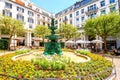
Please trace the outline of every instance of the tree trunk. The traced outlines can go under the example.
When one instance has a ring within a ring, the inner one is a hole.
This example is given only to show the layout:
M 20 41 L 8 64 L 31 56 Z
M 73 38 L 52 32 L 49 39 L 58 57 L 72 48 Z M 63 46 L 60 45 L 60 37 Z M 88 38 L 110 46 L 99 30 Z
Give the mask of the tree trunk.
M 104 50 L 105 54 L 107 51 L 106 40 L 107 36 L 106 38 L 106 34 L 104 37 Z
M 42 41 L 43 43 L 43 47 L 45 47 L 44 41 L 44 37 Z
M 8 50 L 10 50 L 10 46 L 12 38 L 13 35 L 15 30 L 15 25 L 12 30 L 11 28 L 12 31 L 10 32 L 10 36 L 8 44 Z
M 11 34 L 9 39 L 8 46 L 8 50 L 10 50 L 10 46 L 12 38 L 12 36 Z

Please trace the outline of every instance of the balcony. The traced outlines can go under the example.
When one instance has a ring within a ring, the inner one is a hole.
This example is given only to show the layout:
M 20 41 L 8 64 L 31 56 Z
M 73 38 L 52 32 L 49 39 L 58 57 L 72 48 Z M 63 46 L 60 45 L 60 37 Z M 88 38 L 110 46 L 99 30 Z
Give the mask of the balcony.
M 64 18 L 63 21 L 63 22 L 67 22 L 68 20 L 68 18 Z
M 98 8 L 95 9 L 84 12 L 88 15 L 92 13 L 97 13 L 98 9 Z
M 46 22 L 44 23 L 50 24 L 50 22 L 45 20 L 46 19 L 38 19 L 42 22 Z
M 50 17 L 48 13 L 42 12 L 43 15 L 49 17 Z
M 15 0 L 17 4 L 19 4 L 23 6 L 25 6 L 25 3 L 20 0 Z

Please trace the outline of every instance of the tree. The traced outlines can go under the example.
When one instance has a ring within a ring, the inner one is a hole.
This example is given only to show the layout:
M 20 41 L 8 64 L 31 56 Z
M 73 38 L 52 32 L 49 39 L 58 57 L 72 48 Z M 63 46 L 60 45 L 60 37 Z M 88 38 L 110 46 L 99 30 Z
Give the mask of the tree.
M 41 25 L 37 25 L 35 29 L 34 28 L 34 32 L 35 36 L 40 37 L 44 38 L 43 39 L 42 43 L 43 41 L 44 43 L 44 40 L 45 36 L 50 34 L 50 29 L 48 29 L 48 27 Z
M 17 35 L 18 35 L 25 32 L 24 28 L 23 23 L 17 20 L 10 17 L 8 17 L 2 16 L 0 19 L 0 30 L 1 34 L 5 34 L 9 35 L 8 49 L 9 50 L 10 50 L 10 46 L 12 38 L 12 36 Z
M 115 13 L 111 13 L 109 14 L 101 15 L 92 19 L 93 18 L 88 19 L 85 23 L 84 25 L 84 29 L 86 33 L 86 34 L 91 35 L 99 35 L 104 41 L 104 48 L 105 52 L 107 49 L 106 44 L 106 40 L 108 36 L 113 36 L 118 34 L 120 30 L 120 15 Z
M 58 29 L 58 33 L 64 38 L 68 40 L 72 38 L 74 38 L 75 39 L 80 37 L 80 33 L 78 31 L 77 27 L 73 26 L 70 24 L 62 24 L 60 28 Z

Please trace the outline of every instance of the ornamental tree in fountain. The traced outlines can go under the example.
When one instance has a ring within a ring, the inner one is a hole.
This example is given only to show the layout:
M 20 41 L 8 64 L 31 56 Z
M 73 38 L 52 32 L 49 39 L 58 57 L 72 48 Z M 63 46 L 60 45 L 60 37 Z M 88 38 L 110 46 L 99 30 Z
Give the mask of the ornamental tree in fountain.
M 45 45 L 45 49 L 43 54 L 46 55 L 52 55 L 56 53 L 57 54 L 62 54 L 62 52 L 60 42 L 57 42 L 57 40 L 61 38 L 60 36 L 56 35 L 55 34 L 55 29 L 57 29 L 54 25 L 54 19 L 52 19 L 51 26 L 49 27 L 51 30 L 51 35 L 45 36 L 46 39 L 50 40 L 50 42 L 46 42 Z

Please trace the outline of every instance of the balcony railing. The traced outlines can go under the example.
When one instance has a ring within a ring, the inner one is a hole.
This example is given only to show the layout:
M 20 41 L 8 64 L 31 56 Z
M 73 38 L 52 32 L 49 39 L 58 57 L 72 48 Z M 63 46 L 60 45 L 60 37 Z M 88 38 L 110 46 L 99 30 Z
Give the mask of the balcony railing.
M 98 8 L 95 8 L 95 9 L 84 12 L 88 15 L 92 13 L 94 13 L 98 11 Z

